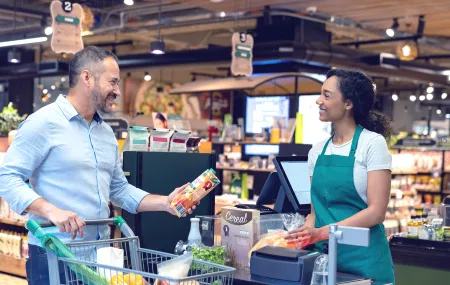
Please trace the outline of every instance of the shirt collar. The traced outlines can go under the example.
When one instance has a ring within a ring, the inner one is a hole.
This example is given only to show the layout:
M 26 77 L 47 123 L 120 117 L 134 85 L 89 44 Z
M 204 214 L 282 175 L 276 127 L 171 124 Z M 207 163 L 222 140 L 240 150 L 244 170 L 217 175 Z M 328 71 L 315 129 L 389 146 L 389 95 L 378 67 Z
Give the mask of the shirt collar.
M 72 105 L 67 99 L 65 95 L 59 95 L 56 101 L 56 103 L 59 107 L 64 115 L 69 121 L 73 118 L 79 115 L 75 108 Z M 103 119 L 101 115 L 97 112 L 96 112 L 93 117 L 93 118 L 96 122 L 101 123 L 103 122 Z

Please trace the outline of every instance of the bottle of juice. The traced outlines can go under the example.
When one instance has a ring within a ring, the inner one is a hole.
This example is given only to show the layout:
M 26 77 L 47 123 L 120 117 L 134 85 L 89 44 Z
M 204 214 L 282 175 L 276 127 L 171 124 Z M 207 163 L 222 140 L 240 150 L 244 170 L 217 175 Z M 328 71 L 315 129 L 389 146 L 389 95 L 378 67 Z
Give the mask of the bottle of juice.
M 417 220 L 417 216 L 411 216 L 411 220 L 408 223 L 407 237 L 409 238 L 413 238 L 417 239 L 418 237 L 418 229 L 419 229 Z

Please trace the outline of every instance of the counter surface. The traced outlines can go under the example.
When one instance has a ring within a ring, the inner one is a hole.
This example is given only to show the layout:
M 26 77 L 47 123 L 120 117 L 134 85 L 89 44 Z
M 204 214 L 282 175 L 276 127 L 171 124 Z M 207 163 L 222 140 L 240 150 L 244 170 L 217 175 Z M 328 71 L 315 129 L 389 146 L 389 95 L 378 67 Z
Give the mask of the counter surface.
M 252 280 L 250 273 L 251 272 L 241 271 L 237 271 L 234 275 L 233 285 L 275 285 L 273 284 L 263 283 L 258 281 Z M 383 283 L 377 282 L 375 282 L 371 284 L 374 285 L 388 285 Z

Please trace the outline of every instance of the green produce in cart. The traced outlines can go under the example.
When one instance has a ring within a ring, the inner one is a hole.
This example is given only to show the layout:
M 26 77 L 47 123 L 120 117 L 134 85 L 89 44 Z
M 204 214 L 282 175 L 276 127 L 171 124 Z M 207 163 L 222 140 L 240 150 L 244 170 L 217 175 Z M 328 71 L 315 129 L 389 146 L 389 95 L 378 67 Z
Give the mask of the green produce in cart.
M 77 259 L 73 253 L 66 245 L 53 235 L 47 233 L 42 229 L 40 224 L 35 221 L 29 220 L 26 224 L 26 228 L 38 239 L 40 240 L 42 247 L 55 253 L 57 257 L 62 257 L 66 258 Z M 77 264 L 69 264 L 70 269 L 77 274 L 78 278 L 84 281 L 85 285 L 110 285 L 107 279 L 101 276 L 96 272 L 90 268 L 85 265 Z

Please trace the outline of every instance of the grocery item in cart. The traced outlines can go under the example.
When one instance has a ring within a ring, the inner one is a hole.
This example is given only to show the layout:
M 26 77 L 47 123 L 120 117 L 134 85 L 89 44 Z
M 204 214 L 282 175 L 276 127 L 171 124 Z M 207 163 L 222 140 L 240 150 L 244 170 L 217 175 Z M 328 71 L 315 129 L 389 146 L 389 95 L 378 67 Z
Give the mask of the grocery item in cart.
M 97 249 L 97 263 L 99 264 L 111 266 L 121 268 L 123 268 L 124 260 L 124 250 L 119 248 L 109 247 L 105 247 Z M 97 271 L 100 275 L 105 277 L 109 280 L 115 275 L 119 272 L 115 271 L 98 267 Z
M 110 285 L 146 285 L 148 284 L 142 276 L 131 273 L 132 274 L 118 274 L 112 277 L 110 283 Z
M 174 210 L 178 217 L 180 217 L 187 213 L 188 209 L 192 208 L 196 204 L 219 184 L 220 180 L 216 177 L 214 169 L 209 169 L 205 171 L 196 179 L 172 200 L 169 205 Z
M 165 277 L 176 279 L 186 278 L 189 272 L 193 259 L 193 252 L 187 252 L 181 256 L 172 259 L 158 264 L 157 267 L 158 271 L 158 275 Z M 178 285 L 179 283 L 170 282 L 159 280 L 154 284 L 174 285 Z M 188 282 L 182 282 L 183 285 Z

